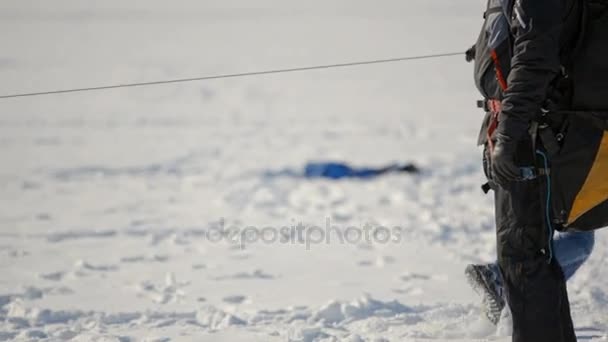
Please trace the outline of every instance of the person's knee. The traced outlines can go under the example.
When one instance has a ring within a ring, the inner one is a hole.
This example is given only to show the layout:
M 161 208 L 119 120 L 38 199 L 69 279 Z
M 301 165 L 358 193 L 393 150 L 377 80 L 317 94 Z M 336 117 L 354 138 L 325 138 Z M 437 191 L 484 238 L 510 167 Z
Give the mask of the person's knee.
M 542 227 L 538 226 L 528 226 L 524 227 L 507 227 L 499 229 L 497 236 L 497 251 L 499 262 L 506 263 L 510 263 L 532 261 L 541 258 L 549 253 L 548 239 L 546 237 L 546 233 Z

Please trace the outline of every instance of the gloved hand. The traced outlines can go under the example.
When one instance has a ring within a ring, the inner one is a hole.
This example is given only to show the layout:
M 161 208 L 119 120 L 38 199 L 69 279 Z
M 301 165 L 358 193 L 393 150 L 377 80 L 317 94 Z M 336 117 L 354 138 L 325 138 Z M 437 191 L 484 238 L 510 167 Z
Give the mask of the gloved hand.
M 517 141 L 508 136 L 501 134 L 497 134 L 497 138 L 492 155 L 492 176 L 495 182 L 499 184 L 501 187 L 506 188 L 506 185 L 510 182 L 520 180 L 520 171 L 515 162 L 515 156 L 517 148 Z
M 516 157 L 518 145 L 520 140 L 527 132 L 528 124 L 501 115 L 501 120 L 495 133 L 496 141 L 492 155 L 492 176 L 495 182 L 498 184 L 505 189 L 509 182 L 522 180 L 520 168 L 516 163 Z

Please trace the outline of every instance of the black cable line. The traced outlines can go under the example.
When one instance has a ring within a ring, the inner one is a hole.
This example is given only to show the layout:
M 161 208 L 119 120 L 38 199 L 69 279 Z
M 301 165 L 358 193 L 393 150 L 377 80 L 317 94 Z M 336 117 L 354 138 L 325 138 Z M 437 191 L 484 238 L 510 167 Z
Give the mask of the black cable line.
M 177 79 L 152 81 L 137 83 L 131 83 L 70 89 L 56 90 L 25 93 L 19 93 L 0 96 L 1 99 L 59 94 L 94 91 L 120 88 L 137 87 L 168 84 L 220 79 L 243 77 L 285 73 L 347 67 L 376 64 L 436 58 L 464 55 L 464 52 L 453 52 L 451 53 L 445 53 L 404 57 L 364 61 L 324 65 L 301 67 L 282 69 L 226 74 Z

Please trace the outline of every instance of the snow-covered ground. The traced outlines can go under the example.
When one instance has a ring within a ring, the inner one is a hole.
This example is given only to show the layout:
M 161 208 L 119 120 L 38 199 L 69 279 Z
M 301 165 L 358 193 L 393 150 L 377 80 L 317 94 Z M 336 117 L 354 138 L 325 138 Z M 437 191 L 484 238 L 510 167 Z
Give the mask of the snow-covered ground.
M 481 114 L 473 107 L 477 96 L 471 81 L 471 66 L 458 57 L 300 73 L 0 101 L 0 340 L 147 341 L 433 341 L 510 340 L 496 335 L 479 315 L 479 300 L 467 286 L 462 271 L 468 262 L 491 261 L 495 250 L 491 199 L 478 189 L 483 180 L 475 141 Z M 482 1 L 381 0 L 283 1 L 279 0 L 129 1 L 19 1 L 0 3 L 0 94 L 333 63 L 464 50 L 474 41 L 481 21 Z M 604 265 L 608 237 L 600 232 L 594 256 L 569 285 L 579 340 L 607 340 L 608 274 Z M 393 161 L 412 161 L 424 168 L 421 175 L 392 175 L 365 181 L 306 180 L 281 174 L 280 170 L 301 168 L 308 160 L 343 160 L 362 165 L 380 165 Z M 217 235 L 222 228 L 230 230 L 230 238 Z

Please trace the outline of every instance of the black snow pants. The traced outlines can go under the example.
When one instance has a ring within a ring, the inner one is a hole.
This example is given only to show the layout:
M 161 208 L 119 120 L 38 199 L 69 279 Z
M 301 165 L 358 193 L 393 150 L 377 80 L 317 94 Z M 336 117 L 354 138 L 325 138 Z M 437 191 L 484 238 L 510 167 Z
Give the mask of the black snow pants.
M 513 321 L 513 342 L 575 342 L 576 338 L 571 317 L 566 285 L 563 273 L 555 258 L 550 259 L 553 232 L 551 232 L 546 222 L 546 208 L 547 184 L 546 177 L 540 176 L 534 180 L 513 182 L 503 188 L 493 185 L 495 193 L 495 215 L 497 231 L 497 243 L 498 261 L 503 275 L 508 305 L 511 309 Z M 518 154 L 529 160 L 517 162 L 523 164 L 533 163 L 537 166 L 540 161 L 529 141 L 523 145 Z

